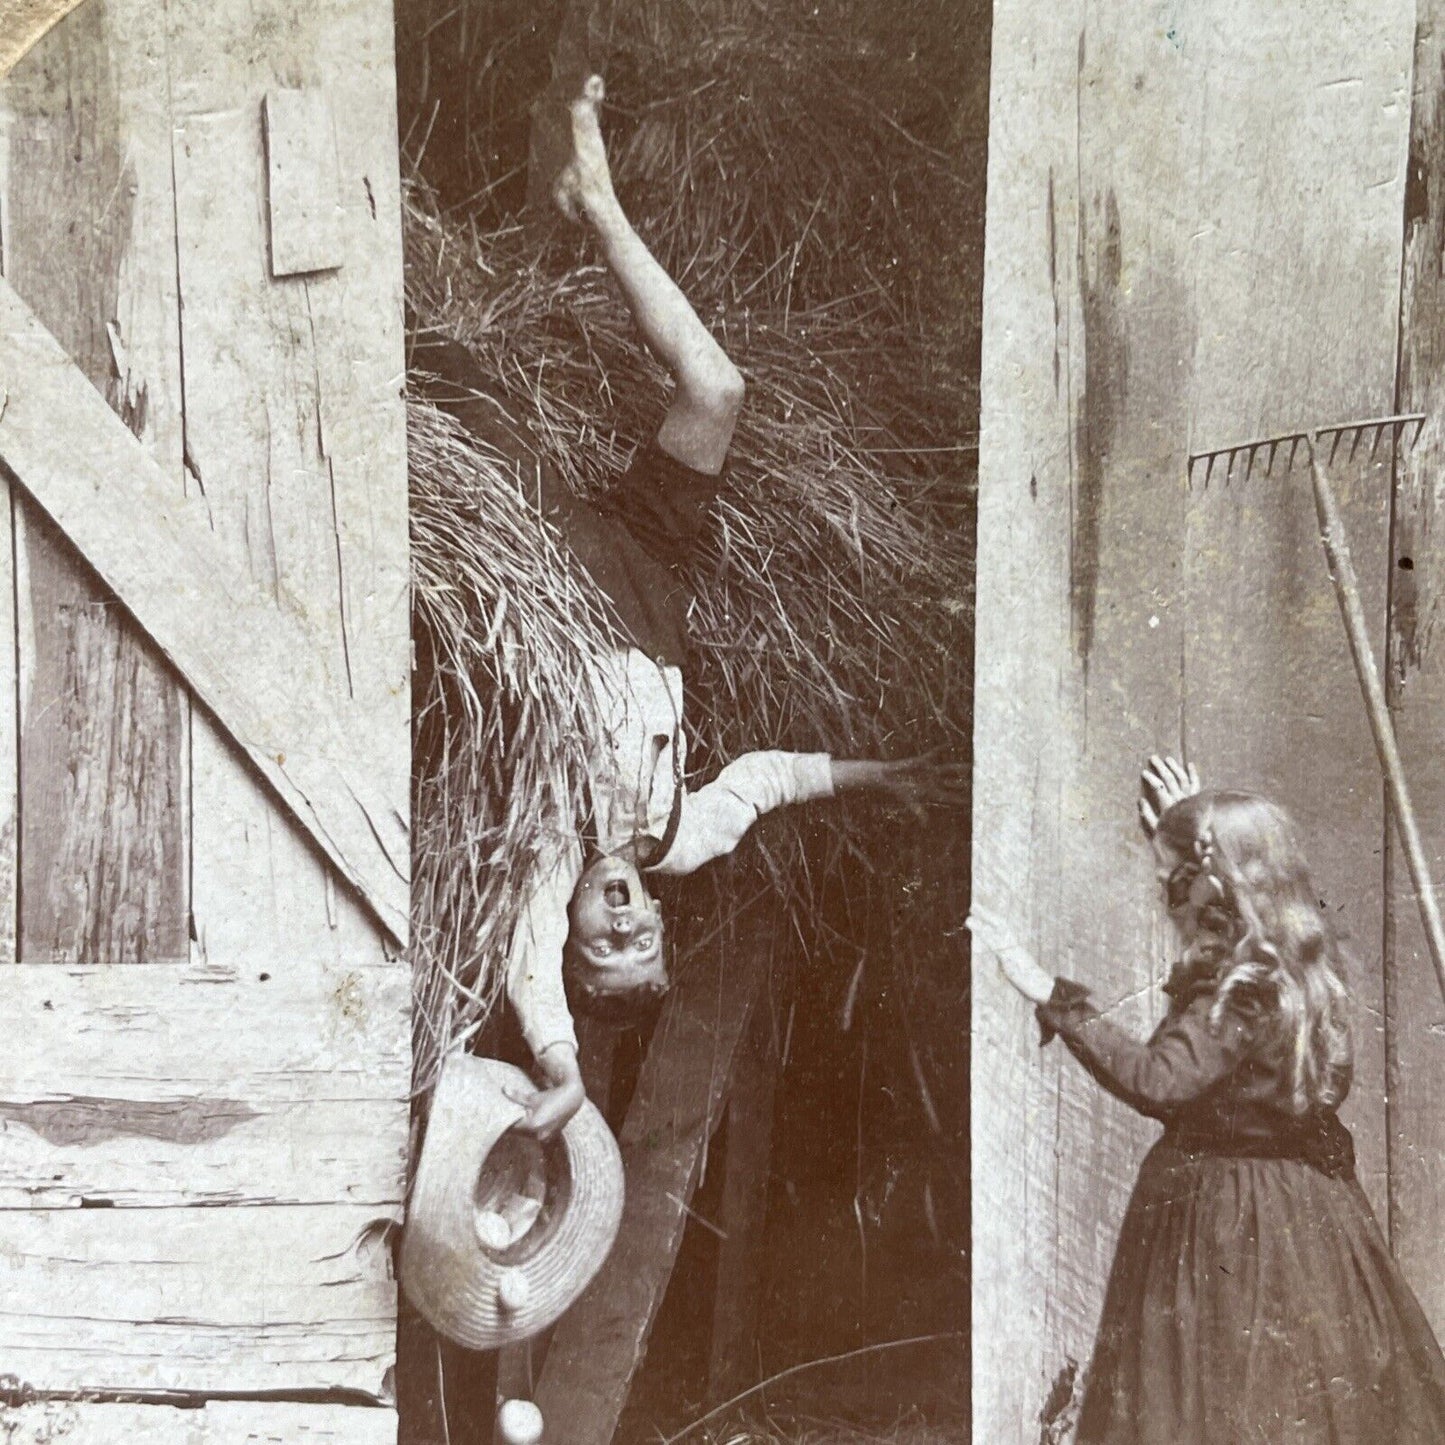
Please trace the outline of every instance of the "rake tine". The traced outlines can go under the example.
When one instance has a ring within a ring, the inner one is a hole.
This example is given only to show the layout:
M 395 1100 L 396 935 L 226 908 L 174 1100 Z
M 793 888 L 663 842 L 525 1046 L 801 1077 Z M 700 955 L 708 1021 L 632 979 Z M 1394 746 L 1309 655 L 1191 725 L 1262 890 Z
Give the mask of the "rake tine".
M 1377 457 L 1379 448 L 1385 433 L 1385 428 L 1381 426 L 1373 428 L 1373 440 L 1369 458 L 1373 462 Z
M 1363 428 L 1353 428 L 1353 440 L 1349 454 L 1349 460 L 1353 461 L 1357 453 L 1363 434 Z
M 1212 476 L 1212 472 L 1217 458 L 1217 454 L 1212 453 L 1207 456 L 1205 479 L 1204 486 L 1207 491 Z
M 1290 437 L 1290 449 L 1288 465 L 1288 469 L 1292 469 L 1294 465 L 1296 454 L 1301 438 L 1298 434 Z
M 1272 441 L 1269 445 L 1269 449 L 1266 467 L 1266 478 L 1272 474 L 1272 470 L 1276 457 L 1279 445 L 1279 441 Z
M 1329 461 L 1332 466 L 1334 463 L 1340 442 L 1343 428 L 1333 429 L 1333 440 L 1329 455 Z
M 1257 446 L 1250 446 L 1247 451 L 1247 461 L 1245 477 L 1245 483 L 1248 484 L 1252 477 L 1252 473 L 1257 453 L 1259 449 Z
M 1416 419 L 1414 439 L 1411 444 L 1412 448 L 1419 443 L 1425 421 L 1423 413 Z

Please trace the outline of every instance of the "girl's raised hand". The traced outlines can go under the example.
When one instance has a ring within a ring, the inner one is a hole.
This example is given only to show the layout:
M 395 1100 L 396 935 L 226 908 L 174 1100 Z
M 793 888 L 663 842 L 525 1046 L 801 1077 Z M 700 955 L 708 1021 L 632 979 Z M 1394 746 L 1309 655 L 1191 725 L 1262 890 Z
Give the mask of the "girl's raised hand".
M 1146 836 L 1152 839 L 1162 816 L 1175 804 L 1201 791 L 1200 777 L 1193 763 L 1186 766 L 1171 756 L 1162 758 L 1156 755 L 1151 757 L 1140 778 L 1139 818 Z
M 1029 950 L 1015 939 L 1006 924 L 986 909 L 976 906 L 971 911 L 966 924 L 976 940 L 997 957 L 1001 972 L 1011 985 L 1027 999 L 1036 1004 L 1047 1002 L 1053 993 L 1055 979 L 1037 961 Z

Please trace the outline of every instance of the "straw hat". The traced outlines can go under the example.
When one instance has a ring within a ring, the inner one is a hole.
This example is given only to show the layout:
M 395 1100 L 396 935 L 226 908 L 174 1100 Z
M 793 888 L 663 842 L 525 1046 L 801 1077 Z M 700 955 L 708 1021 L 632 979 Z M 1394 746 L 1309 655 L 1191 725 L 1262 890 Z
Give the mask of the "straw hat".
M 548 1146 L 512 1129 L 526 1109 L 506 1096 L 505 1088 L 524 1096 L 534 1088 L 523 1072 L 499 1061 L 457 1052 L 447 1058 L 436 1087 L 402 1238 L 399 1278 L 409 1299 L 434 1328 L 459 1344 L 475 1350 L 497 1349 L 535 1335 L 554 1322 L 586 1288 L 605 1260 L 619 1229 L 623 1200 L 623 1170 L 617 1144 L 597 1109 L 587 1102 Z

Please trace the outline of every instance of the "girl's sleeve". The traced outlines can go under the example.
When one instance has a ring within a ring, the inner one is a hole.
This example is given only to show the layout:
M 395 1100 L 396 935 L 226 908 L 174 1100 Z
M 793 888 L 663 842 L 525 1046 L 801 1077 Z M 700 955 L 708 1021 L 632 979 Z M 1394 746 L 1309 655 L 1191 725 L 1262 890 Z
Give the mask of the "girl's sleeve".
M 1208 1017 L 1214 994 L 1203 992 L 1161 1026 L 1146 1043 L 1103 1016 L 1085 987 L 1060 977 L 1049 1001 L 1036 1008 L 1044 1044 L 1057 1035 L 1102 1087 L 1145 1116 L 1164 1119 L 1180 1107 L 1204 1095 L 1231 1074 L 1246 1057 L 1255 1034 L 1251 1019 L 1240 1010 L 1228 1008 L 1216 1027 Z

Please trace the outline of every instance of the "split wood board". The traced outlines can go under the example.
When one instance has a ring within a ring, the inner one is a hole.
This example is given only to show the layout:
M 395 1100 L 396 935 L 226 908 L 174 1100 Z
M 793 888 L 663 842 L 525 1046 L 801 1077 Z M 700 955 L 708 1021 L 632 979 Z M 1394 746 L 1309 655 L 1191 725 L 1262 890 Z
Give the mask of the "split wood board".
M 392 1409 L 280 1402 L 213 1402 L 201 1408 L 52 1401 L 0 1408 L 0 1428 L 8 1445 L 135 1445 L 396 1445 L 397 1417 Z
M 0 1208 L 69 1207 L 83 1203 L 149 1207 L 200 1204 L 396 1203 L 407 1143 L 409 980 L 390 964 L 343 968 L 282 959 L 238 975 L 210 966 L 0 968 L 0 989 L 24 1024 L 0 1060 Z
M 1012 0 L 995 8 L 979 502 L 974 891 L 1055 971 L 1088 981 L 1121 1021 L 1142 1032 L 1158 1016 L 1170 949 L 1132 802 L 1140 764 L 1155 750 L 1187 751 L 1212 782 L 1258 786 L 1301 816 L 1323 895 L 1364 952 L 1379 946 L 1380 781 L 1317 541 L 1305 478 L 1191 492 L 1184 485 L 1187 452 L 1279 429 L 1377 413 L 1390 405 L 1411 19 L 1405 5 L 1340 4 L 1322 27 L 1304 0 L 1265 11 L 1231 0 L 1152 7 L 1147 18 L 1081 3 L 1046 11 Z M 1139 1158 L 1157 1130 L 1105 1097 L 1057 1045 L 1041 1053 L 1028 1011 L 982 955 L 975 959 L 972 1052 L 974 1437 L 999 1444 L 1065 1438 L 1089 1356 L 1114 1240 Z M 1384 1198 L 1379 969 L 1365 979 L 1355 1125 L 1367 1188 Z M 1383 623 L 1385 496 L 1378 475 L 1342 479 L 1359 560 Z
M 390 1273 L 389 1231 L 400 1209 L 333 1205 L 319 1207 L 21 1210 L 0 1211 L 0 1287 L 6 1372 L 42 1392 L 253 1394 L 295 1391 L 296 1382 L 388 1400 L 395 1345 L 396 1296 Z

